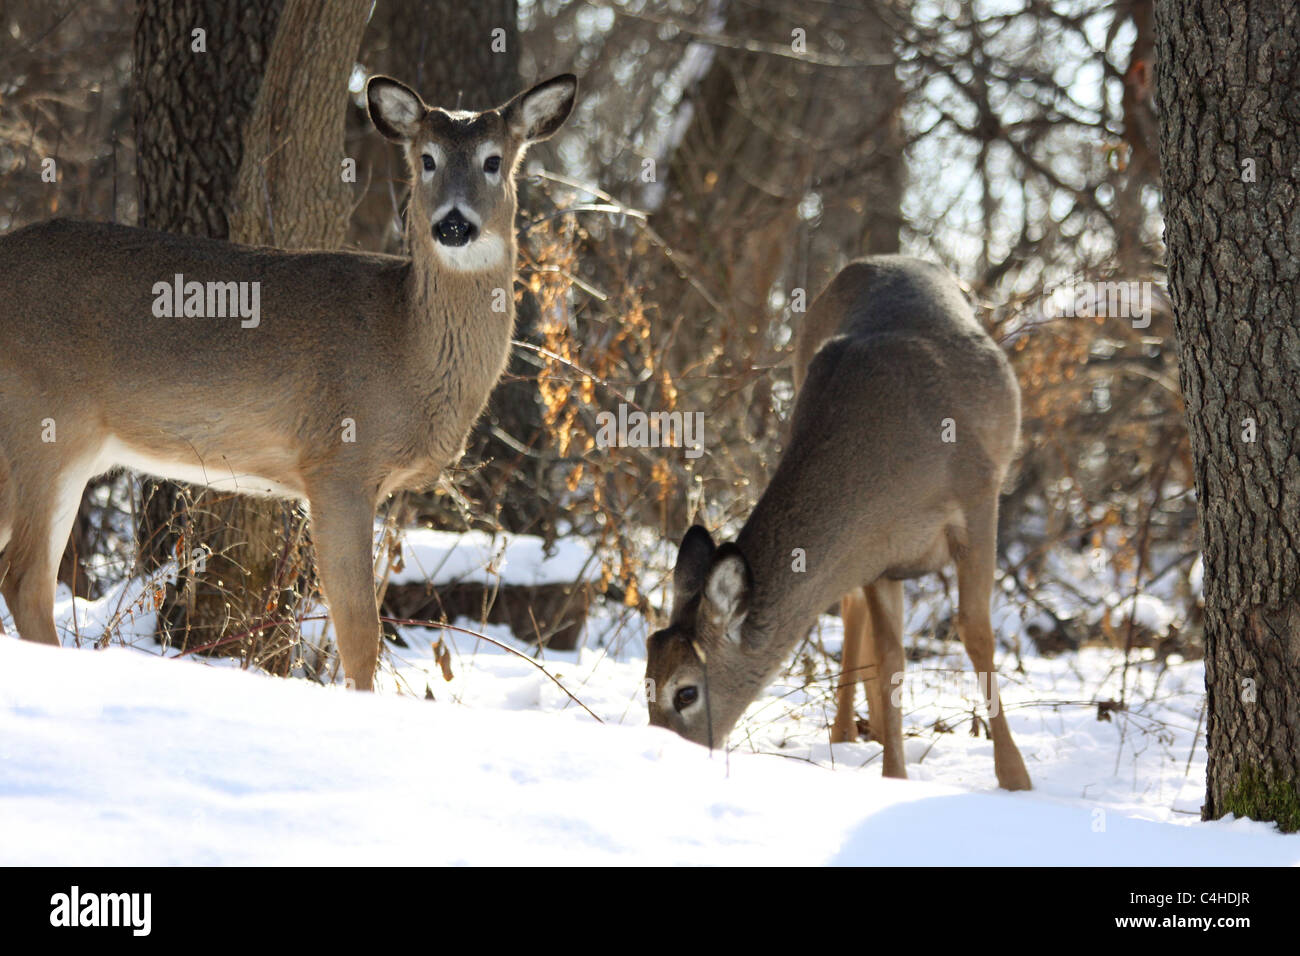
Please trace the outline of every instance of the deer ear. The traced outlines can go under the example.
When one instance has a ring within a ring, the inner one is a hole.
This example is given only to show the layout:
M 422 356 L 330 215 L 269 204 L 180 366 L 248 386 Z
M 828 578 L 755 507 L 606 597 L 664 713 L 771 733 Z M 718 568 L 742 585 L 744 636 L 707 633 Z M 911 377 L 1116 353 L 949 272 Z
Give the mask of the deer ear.
M 391 141 L 403 143 L 408 142 L 416 135 L 419 123 L 429 111 L 418 94 L 403 84 L 387 76 L 375 75 L 368 80 L 366 89 L 368 110 L 372 123 L 381 134 Z
M 752 575 L 749 565 L 739 548 L 733 543 L 726 543 L 716 551 L 704 586 L 703 601 L 709 612 L 720 625 L 723 633 L 732 641 L 740 641 L 740 626 L 747 612 L 752 588 Z
M 501 111 L 512 133 L 527 144 L 547 139 L 556 132 L 569 116 L 574 106 L 577 88 L 577 77 L 571 74 L 563 74 L 545 81 L 518 95 L 503 107 Z
M 686 533 L 680 545 L 673 577 L 673 608 L 671 616 L 672 623 L 677 623 L 688 605 L 702 592 L 706 576 L 716 549 L 712 537 L 706 529 L 699 525 L 694 525 Z

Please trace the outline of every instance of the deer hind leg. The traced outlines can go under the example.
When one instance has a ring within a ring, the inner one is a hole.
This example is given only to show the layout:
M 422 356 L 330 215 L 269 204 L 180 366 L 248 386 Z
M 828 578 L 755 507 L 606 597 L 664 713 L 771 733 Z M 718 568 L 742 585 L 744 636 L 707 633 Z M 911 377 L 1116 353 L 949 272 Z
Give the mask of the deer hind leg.
M 380 633 L 372 556 L 374 511 L 370 498 L 363 492 L 351 493 L 318 493 L 310 497 L 310 524 L 315 545 L 317 571 L 335 630 L 339 654 L 348 684 L 358 690 L 372 691 L 380 646 Z
M 871 733 L 883 746 L 883 776 L 903 779 L 907 778 L 902 733 L 902 709 L 893 702 L 893 691 L 901 679 L 905 665 L 903 645 L 903 582 L 880 579 L 864 588 L 870 620 L 865 629 L 867 656 L 872 665 L 865 670 L 864 683 L 868 700 Z
M 954 548 L 959 590 L 958 628 L 960 636 L 975 670 L 990 713 L 989 723 L 994 745 L 995 770 L 999 786 L 1008 790 L 1032 790 L 1030 779 L 1000 704 L 997 675 L 994 669 L 994 637 L 991 624 L 990 607 L 996 560 L 997 497 L 995 491 L 993 496 L 967 512 L 967 542 Z
M 836 713 L 830 737 L 832 743 L 854 742 L 858 739 L 856 715 L 854 709 L 855 688 L 859 680 L 866 681 L 867 672 L 864 668 L 867 653 L 869 618 L 866 597 L 862 589 L 858 587 L 841 598 L 841 617 L 844 632 L 840 680 L 837 689 Z

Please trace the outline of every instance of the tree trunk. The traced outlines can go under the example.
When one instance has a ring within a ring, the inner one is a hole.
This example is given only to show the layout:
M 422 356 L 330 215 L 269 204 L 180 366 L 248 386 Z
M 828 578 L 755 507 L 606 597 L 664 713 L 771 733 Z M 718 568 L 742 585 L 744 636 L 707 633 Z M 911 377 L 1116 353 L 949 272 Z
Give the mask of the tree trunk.
M 283 0 L 140 0 L 134 44 L 135 74 L 134 102 L 137 149 L 138 192 L 141 224 L 155 229 L 222 239 L 229 237 L 229 206 L 243 153 L 243 131 L 254 107 Z M 192 52 L 193 30 L 204 29 L 206 53 Z
M 370 6 L 368 0 L 286 0 L 266 71 L 244 138 L 244 151 L 232 204 L 231 236 L 235 241 L 292 249 L 337 248 L 344 242 L 352 197 L 343 177 L 343 144 L 349 81 Z
M 221 239 L 229 238 L 229 205 L 243 152 L 243 131 L 253 108 L 283 0 L 139 0 L 134 45 L 134 90 L 139 224 L 149 228 Z M 143 567 L 151 572 L 166 563 L 175 553 L 180 528 L 173 522 L 182 494 L 179 484 L 144 480 L 136 543 Z M 192 51 L 196 29 L 204 30 L 205 54 Z
M 376 70 L 388 72 L 417 90 L 430 105 L 477 110 L 498 106 L 518 91 L 519 39 L 517 27 L 517 0 L 476 0 L 471 4 L 460 0 L 393 0 L 379 3 L 371 28 L 384 34 L 383 48 L 377 51 Z M 502 31 L 497 36 L 505 49 L 493 51 L 493 32 Z
M 1208 766 L 1206 819 L 1229 813 L 1276 821 L 1286 830 L 1300 829 L 1300 460 L 1295 443 L 1300 431 L 1300 292 L 1300 237 L 1297 214 L 1300 172 L 1300 7 L 1287 0 L 1246 5 L 1232 0 L 1159 0 L 1157 11 L 1158 106 L 1170 283 L 1196 482 L 1204 554 Z
M 239 145 L 234 169 L 221 163 L 221 196 L 211 192 L 198 200 L 185 196 L 210 223 L 217 221 L 208 204 L 218 203 L 231 240 L 291 248 L 329 248 L 342 244 L 351 199 L 342 177 L 344 117 L 347 105 L 347 83 L 370 5 L 362 1 L 285 0 L 254 101 L 246 105 L 243 86 L 217 91 L 214 98 L 238 93 L 243 120 L 228 133 Z M 297 628 L 293 622 L 300 599 L 299 574 L 306 566 L 301 515 L 288 503 L 202 492 L 184 517 L 172 522 L 184 530 L 181 579 L 161 617 L 186 646 L 228 641 L 226 647 L 275 672 L 286 673 L 292 664 Z M 195 127 L 185 147 L 201 146 L 203 129 Z M 206 553 L 202 567 L 184 561 L 196 552 Z M 265 50 L 267 32 L 250 49 Z M 182 97 L 177 106 L 182 110 L 190 101 Z

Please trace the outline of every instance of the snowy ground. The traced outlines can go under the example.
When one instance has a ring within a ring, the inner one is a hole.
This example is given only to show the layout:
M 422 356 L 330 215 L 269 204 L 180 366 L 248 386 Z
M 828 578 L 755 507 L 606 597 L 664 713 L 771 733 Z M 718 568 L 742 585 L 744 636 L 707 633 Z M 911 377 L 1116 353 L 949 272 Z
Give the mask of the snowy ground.
M 820 650 L 838 651 L 838 620 L 825 617 L 786 678 L 752 707 L 726 753 L 711 753 L 647 725 L 640 690 L 646 625 L 621 609 L 596 608 L 581 652 L 546 655 L 540 663 L 603 722 L 599 723 L 533 664 L 464 633 L 402 629 L 408 648 L 389 647 L 379 694 L 358 695 L 303 679 L 285 680 L 240 671 L 229 663 L 166 659 L 152 642 L 148 590 L 139 581 L 122 584 L 96 603 L 62 599 L 57 610 L 66 643 L 90 647 L 107 632 L 108 650 L 54 650 L 0 637 L 0 864 L 313 863 L 1081 864 L 1085 865 L 1300 864 L 1300 839 L 1250 821 L 1199 822 L 1205 768 L 1203 735 L 1195 745 L 1203 697 L 1200 662 L 1157 662 L 1100 648 L 1052 658 L 1008 654 L 1003 663 L 1003 702 L 1037 790 L 1019 795 L 996 790 L 990 741 L 970 735 L 978 691 L 958 647 L 915 639 L 905 694 L 909 782 L 881 780 L 878 744 L 828 745 L 831 676 Z M 522 541 L 508 551 L 481 550 L 494 573 L 538 575 L 546 560 Z M 407 546 L 407 567 L 440 559 L 429 539 Z M 439 637 L 452 649 L 452 681 L 445 680 L 430 647 Z M 1130 706 L 1099 722 L 1099 703 L 1122 695 Z M 461 622 L 524 651 L 501 627 Z M 918 630 L 934 608 L 924 599 L 908 615 Z M 1016 628 L 1007 603 L 998 621 L 1004 635 Z M 565 553 L 565 568 L 583 557 Z

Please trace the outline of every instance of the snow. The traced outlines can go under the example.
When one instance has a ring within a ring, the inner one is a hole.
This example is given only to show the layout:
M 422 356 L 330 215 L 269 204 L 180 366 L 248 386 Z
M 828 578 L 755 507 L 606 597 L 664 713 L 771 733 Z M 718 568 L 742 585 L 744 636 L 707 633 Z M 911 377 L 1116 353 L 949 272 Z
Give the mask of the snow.
M 871 771 L 837 770 L 754 754 L 712 755 L 659 729 L 595 722 L 551 703 L 540 712 L 426 703 L 418 698 L 368 695 L 150 657 L 121 649 L 77 653 L 0 639 L 0 863 L 108 865 L 179 864 L 725 864 L 1147 864 L 1279 864 L 1300 862 L 1299 841 L 1275 836 L 1262 824 L 1236 822 L 1182 826 L 1149 822 L 1047 789 L 1035 795 L 972 791 L 952 783 L 884 781 Z M 1099 808 L 1106 828 L 1096 831 Z
M 1117 600 L 1113 605 L 1112 620 L 1117 626 L 1126 625 L 1131 614 L 1135 625 L 1159 634 L 1167 632 L 1171 626 L 1180 623 L 1179 616 L 1167 603 L 1150 594 L 1142 594 Z
M 403 569 L 391 572 L 389 584 L 469 582 L 492 585 L 505 578 L 513 585 L 539 585 L 590 580 L 598 577 L 600 566 L 589 548 L 578 539 L 568 538 L 555 541 L 549 554 L 541 537 L 503 533 L 494 535 L 483 532 L 442 532 L 429 529 L 406 529 L 402 536 Z
M 1205 774 L 1202 665 L 1190 661 L 1094 648 L 1052 658 L 1007 652 L 1000 662 L 1003 706 L 1037 789 L 1015 795 L 996 790 L 989 739 L 969 734 L 979 712 L 977 685 L 958 646 L 912 635 L 908 643 L 927 652 L 902 683 L 909 781 L 881 779 L 879 744 L 826 742 L 834 676 L 817 648 L 839 650 L 839 620 L 826 616 L 788 670 L 750 709 L 725 752 L 711 752 L 647 725 L 641 691 L 647 623 L 627 609 L 596 604 L 583 650 L 540 655 L 543 668 L 463 632 L 402 628 L 405 647 L 387 647 L 376 694 L 360 695 L 308 680 L 271 678 L 226 661 L 178 660 L 153 643 L 150 588 L 128 580 L 92 603 L 61 595 L 57 613 L 66 648 L 54 649 L 0 637 L 0 864 L 801 864 L 1300 865 L 1300 838 L 1250 820 L 1199 821 Z M 567 576 L 587 562 L 580 549 L 547 557 L 530 543 L 473 542 L 473 549 L 421 531 L 404 548 L 408 569 L 469 576 L 486 563 L 533 581 L 557 555 Z M 1021 622 L 1010 595 L 998 595 L 994 614 L 1008 649 Z M 920 628 L 946 605 L 914 592 L 908 628 Z M 538 653 L 498 625 L 458 622 L 526 654 Z M 451 651 L 452 680 L 445 680 L 433 654 L 438 639 Z M 1129 704 L 1100 721 L 1098 703 L 1122 696 Z M 314 621 L 303 628 L 308 643 L 325 630 Z M 573 703 L 552 676 L 604 722 Z

